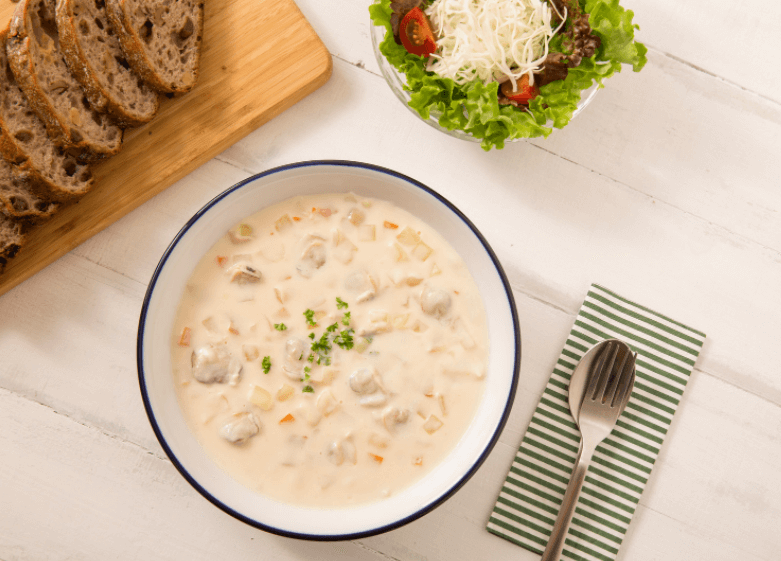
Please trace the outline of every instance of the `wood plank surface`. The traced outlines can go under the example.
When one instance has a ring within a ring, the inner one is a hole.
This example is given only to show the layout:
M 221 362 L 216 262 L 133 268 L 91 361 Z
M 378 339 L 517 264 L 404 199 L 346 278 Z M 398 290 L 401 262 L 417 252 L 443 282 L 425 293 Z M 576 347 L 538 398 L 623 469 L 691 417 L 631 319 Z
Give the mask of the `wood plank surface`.
M 26 245 L 0 278 L 0 296 L 209 160 L 325 83 L 331 75 L 332 58 L 293 0 L 207 0 L 205 4 L 205 15 L 200 74 L 196 87 L 187 95 L 173 99 L 162 98 L 159 114 L 149 124 L 126 132 L 123 148 L 119 155 L 94 167 L 96 181 L 92 191 L 77 203 L 62 210 L 49 222 L 30 231 Z M 15 5 L 4 1 L 0 7 L 0 22 L 10 18 Z
M 190 561 L 237 560 L 475 561 L 484 559 L 538 561 L 541 557 L 486 532 L 485 522 L 589 284 L 595 281 L 708 333 L 707 342 L 621 549 L 617 561 L 778 561 L 781 541 L 781 384 L 775 352 L 781 339 L 781 158 L 776 157 L 781 136 L 781 77 L 759 53 L 776 53 L 779 3 L 751 0 L 741 10 L 729 2 L 620 0 L 636 13 L 640 39 L 649 46 L 649 64 L 639 75 L 626 70 L 609 81 L 584 114 L 551 137 L 489 153 L 429 128 L 399 103 L 380 76 L 371 47 L 366 1 L 296 0 L 300 8 L 334 58 L 334 75 L 323 87 L 0 298 L 0 561 L 183 559 Z M 469 216 L 493 246 L 508 274 L 519 309 L 523 346 L 520 383 L 510 418 L 489 458 L 467 485 L 432 513 L 387 534 L 341 543 L 310 543 L 258 531 L 216 509 L 186 483 L 162 452 L 146 417 L 138 388 L 135 349 L 139 312 L 149 278 L 172 237 L 198 208 L 235 182 L 280 164 L 326 158 L 360 160 L 393 168 L 438 190 Z

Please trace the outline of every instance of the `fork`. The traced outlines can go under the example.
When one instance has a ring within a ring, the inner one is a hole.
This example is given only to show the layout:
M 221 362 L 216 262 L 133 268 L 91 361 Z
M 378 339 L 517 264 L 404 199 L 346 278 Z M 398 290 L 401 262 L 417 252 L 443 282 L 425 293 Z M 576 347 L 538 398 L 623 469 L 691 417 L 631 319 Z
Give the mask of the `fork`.
M 582 435 L 579 451 L 572 475 L 564 496 L 560 511 L 541 561 L 559 561 L 564 544 L 586 474 L 596 448 L 611 432 L 629 400 L 635 379 L 635 360 L 636 356 L 626 344 L 617 340 L 611 340 L 604 343 L 604 347 L 587 376 L 587 386 L 576 422 Z

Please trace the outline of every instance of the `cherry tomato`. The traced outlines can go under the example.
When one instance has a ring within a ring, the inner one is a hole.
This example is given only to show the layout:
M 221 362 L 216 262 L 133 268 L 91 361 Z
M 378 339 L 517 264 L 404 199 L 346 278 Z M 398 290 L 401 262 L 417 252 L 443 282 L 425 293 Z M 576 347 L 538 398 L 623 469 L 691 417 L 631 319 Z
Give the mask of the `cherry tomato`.
M 508 81 L 502 84 L 501 89 L 502 93 L 510 100 L 514 101 L 521 104 L 527 104 L 533 99 L 539 95 L 539 89 L 535 86 L 529 86 L 529 74 L 524 74 L 517 82 L 517 89 L 513 92 L 513 85 L 511 81 Z
M 415 7 L 406 14 L 402 20 L 400 26 L 400 37 L 402 44 L 408 52 L 427 58 L 436 51 L 436 41 L 430 24 L 426 15 L 419 7 Z

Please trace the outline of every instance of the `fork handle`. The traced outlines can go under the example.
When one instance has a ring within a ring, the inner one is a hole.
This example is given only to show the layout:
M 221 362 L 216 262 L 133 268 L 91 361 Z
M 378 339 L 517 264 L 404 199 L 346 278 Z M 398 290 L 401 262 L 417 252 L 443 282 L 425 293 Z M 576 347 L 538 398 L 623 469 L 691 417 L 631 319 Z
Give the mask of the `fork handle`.
M 594 450 L 589 448 L 585 450 L 581 440 L 581 445 L 571 478 L 566 490 L 558 516 L 553 528 L 548 544 L 542 556 L 541 561 L 559 561 L 564 547 L 564 543 L 572 520 L 581 490 Z

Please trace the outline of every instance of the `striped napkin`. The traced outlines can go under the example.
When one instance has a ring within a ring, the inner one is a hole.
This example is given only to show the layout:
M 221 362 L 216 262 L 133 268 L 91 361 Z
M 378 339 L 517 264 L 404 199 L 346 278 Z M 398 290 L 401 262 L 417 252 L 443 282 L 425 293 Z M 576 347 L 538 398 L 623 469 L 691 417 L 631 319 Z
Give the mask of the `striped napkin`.
M 570 478 L 579 447 L 580 434 L 571 416 L 567 400 L 569 379 L 580 358 L 594 344 L 608 338 L 618 338 L 628 343 L 637 353 L 635 386 L 629 402 L 612 433 L 597 449 L 587 475 L 565 543 L 561 559 L 611 561 L 615 559 L 649 477 L 704 341 L 704 334 L 630 301 L 598 285 L 592 285 L 582 306 L 521 444 L 487 525 L 489 531 L 540 555 L 545 549 Z

